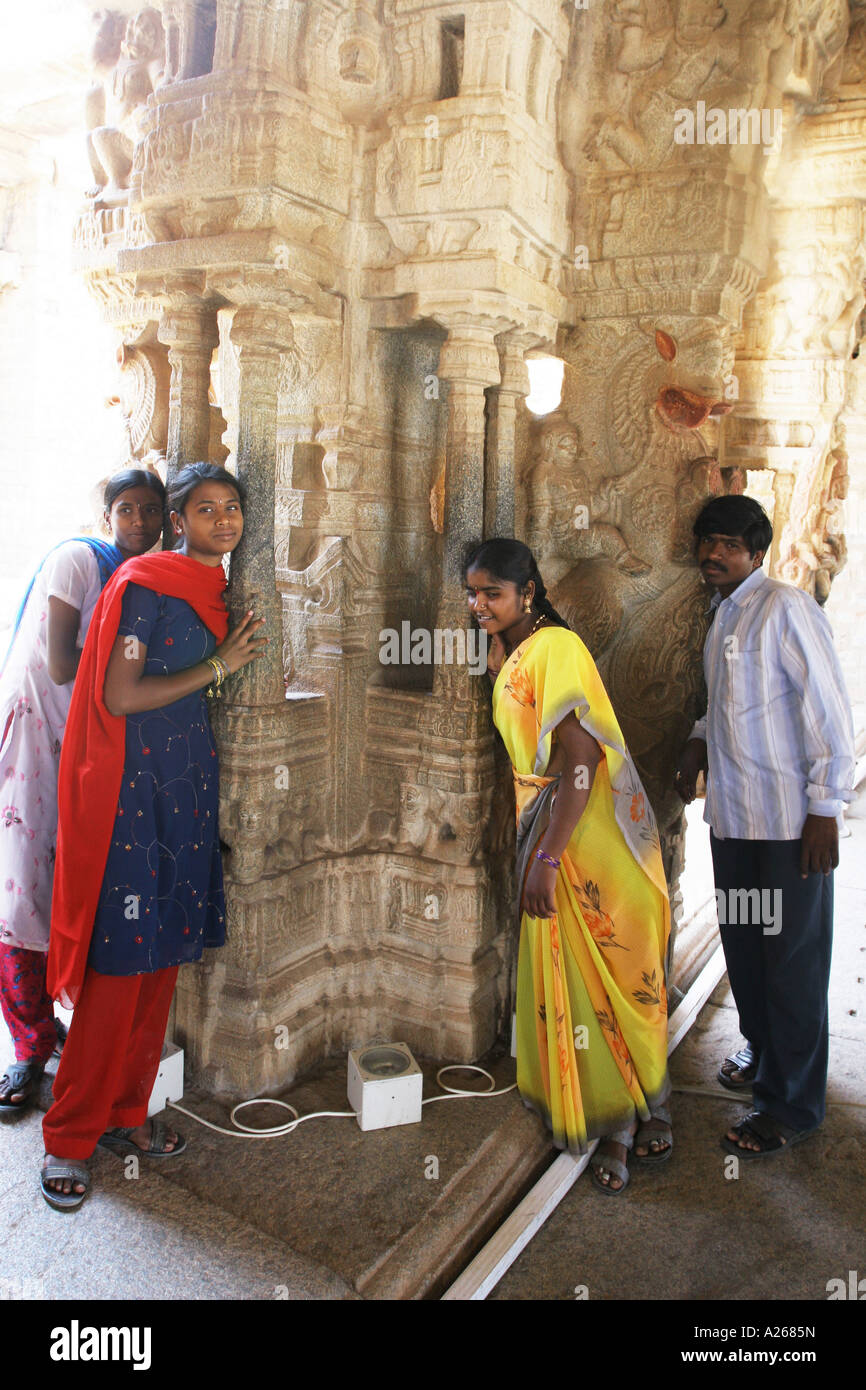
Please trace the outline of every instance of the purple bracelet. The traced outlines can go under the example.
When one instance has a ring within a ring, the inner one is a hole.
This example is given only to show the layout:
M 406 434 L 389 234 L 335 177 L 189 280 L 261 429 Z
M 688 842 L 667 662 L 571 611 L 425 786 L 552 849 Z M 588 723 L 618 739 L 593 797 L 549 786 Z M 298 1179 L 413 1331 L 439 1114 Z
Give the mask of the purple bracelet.
M 543 850 L 539 849 L 536 853 L 536 859 L 541 861 L 557 869 L 560 867 L 561 861 L 562 860 L 553 858 L 545 853 Z

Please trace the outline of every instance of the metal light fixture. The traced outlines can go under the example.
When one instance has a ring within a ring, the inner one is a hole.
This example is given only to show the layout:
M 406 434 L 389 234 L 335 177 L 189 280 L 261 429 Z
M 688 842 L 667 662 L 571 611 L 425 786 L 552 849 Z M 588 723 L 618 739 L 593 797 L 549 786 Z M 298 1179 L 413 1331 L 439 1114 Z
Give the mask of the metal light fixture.
M 348 1098 L 362 1131 L 420 1122 L 422 1117 L 422 1099 L 423 1075 L 408 1047 L 404 1043 L 377 1044 L 351 1051 L 348 1058 Z

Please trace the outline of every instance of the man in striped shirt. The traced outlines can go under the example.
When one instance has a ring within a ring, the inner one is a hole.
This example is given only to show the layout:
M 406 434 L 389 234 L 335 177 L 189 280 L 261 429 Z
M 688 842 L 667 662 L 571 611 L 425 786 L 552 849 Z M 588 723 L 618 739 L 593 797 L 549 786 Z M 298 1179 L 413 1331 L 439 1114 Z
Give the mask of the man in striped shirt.
M 752 1088 L 755 1110 L 727 1131 L 721 1146 L 747 1160 L 774 1153 L 814 1132 L 824 1118 L 828 1047 L 828 987 L 832 940 L 833 870 L 838 865 L 838 828 L 843 804 L 852 799 L 854 763 L 851 709 L 828 623 L 817 603 L 799 588 L 768 578 L 761 566 L 773 536 L 770 522 L 759 503 L 748 497 L 724 496 L 707 503 L 694 524 L 697 560 L 704 579 L 716 589 L 703 657 L 709 703 L 706 716 L 695 724 L 676 773 L 676 786 L 685 803 L 694 799 L 698 772 L 707 772 L 705 820 L 709 822 L 721 940 L 746 1047 L 723 1063 L 718 1079 L 732 1090 Z

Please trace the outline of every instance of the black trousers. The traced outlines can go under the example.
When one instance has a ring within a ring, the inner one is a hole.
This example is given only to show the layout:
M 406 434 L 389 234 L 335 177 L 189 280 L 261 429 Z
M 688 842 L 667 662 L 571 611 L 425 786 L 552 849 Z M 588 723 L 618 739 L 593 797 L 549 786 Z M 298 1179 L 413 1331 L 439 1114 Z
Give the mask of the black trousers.
M 729 978 L 744 1037 L 752 1044 L 758 1064 L 752 1091 L 756 1108 L 799 1130 L 816 1127 L 824 1119 L 829 1036 L 828 991 L 832 944 L 833 876 L 811 872 L 805 881 L 800 875 L 800 840 L 718 839 L 710 832 L 721 936 Z

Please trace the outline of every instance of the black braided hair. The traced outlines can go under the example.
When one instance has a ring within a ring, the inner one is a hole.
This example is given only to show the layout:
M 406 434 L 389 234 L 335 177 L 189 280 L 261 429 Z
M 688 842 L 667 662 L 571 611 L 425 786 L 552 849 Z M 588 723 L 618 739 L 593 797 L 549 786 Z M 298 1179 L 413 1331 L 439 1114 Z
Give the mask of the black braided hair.
M 514 583 L 520 592 L 524 591 L 530 581 L 534 582 L 535 590 L 532 607 L 555 624 L 570 630 L 569 625 L 553 606 L 547 596 L 547 591 L 534 556 L 528 546 L 513 538 L 494 537 L 484 541 L 469 543 L 464 553 L 461 573 L 465 582 L 468 571 L 476 568 L 485 570 L 497 579 Z

